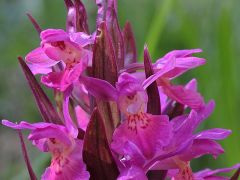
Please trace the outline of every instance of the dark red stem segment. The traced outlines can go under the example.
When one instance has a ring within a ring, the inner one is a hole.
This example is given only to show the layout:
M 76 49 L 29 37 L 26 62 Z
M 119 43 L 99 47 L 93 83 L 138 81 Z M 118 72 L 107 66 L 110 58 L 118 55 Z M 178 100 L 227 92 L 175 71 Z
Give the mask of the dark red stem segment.
M 33 25 L 35 29 L 38 33 L 39 34 L 40 34 L 42 30 L 40 26 L 30 13 L 27 13 L 27 15 L 29 19 Z
M 150 170 L 147 174 L 148 180 L 165 180 L 167 175 L 167 171 L 159 170 Z
M 92 179 L 104 180 L 109 179 L 117 179 L 118 175 L 119 175 L 119 171 L 113 157 L 110 149 L 109 146 L 106 133 L 106 130 L 103 122 L 104 122 L 102 117 L 97 109 L 94 109 L 84 137 L 83 154 L 83 159 L 87 166 L 88 171 L 90 172 L 91 178 Z
M 157 84 L 158 83 L 154 82 L 147 88 L 148 99 L 147 110 L 148 113 L 156 115 L 160 115 L 161 113 L 161 108 L 160 97 Z M 151 58 L 149 54 L 147 46 L 145 46 L 144 51 L 144 63 L 146 78 L 154 74 L 154 73 L 151 62 Z
M 130 64 L 132 63 L 136 63 L 137 61 L 137 52 L 135 39 L 134 35 L 130 22 L 126 22 L 126 23 L 123 30 L 124 47 L 124 58 L 125 66 Z
M 24 61 L 22 57 L 18 57 L 19 62 L 21 66 L 27 80 L 33 94 L 35 98 L 39 111 L 40 112 L 42 117 L 45 122 L 50 122 L 58 124 L 62 124 L 62 122 L 57 112 L 51 102 L 47 96 L 44 92 L 40 85 L 36 79 L 27 65 Z
M 105 80 L 107 81 L 114 86 L 118 78 L 118 74 L 116 60 L 116 56 L 115 56 L 112 42 L 107 30 L 106 23 L 102 22 L 98 28 L 98 33 L 95 42 L 93 46 L 93 68 L 92 66 L 93 77 Z M 96 99 L 96 104 L 100 113 L 103 118 L 106 129 L 107 135 L 109 142 L 111 142 L 112 135 L 114 130 L 119 123 L 120 121 L 120 117 L 116 102 L 107 102 L 100 100 Z
M 230 180 L 238 180 L 240 175 L 240 167 L 234 174 L 231 178 Z
M 24 159 L 28 170 L 29 174 L 31 180 L 37 180 L 36 176 L 32 168 L 28 155 L 24 141 L 23 136 L 20 129 L 19 131 L 18 129 L 18 134 L 20 139 L 21 147 Z
M 68 32 L 82 32 L 89 33 L 89 30 L 87 20 L 87 13 L 85 8 L 84 5 L 81 0 L 74 0 L 74 2 L 71 1 L 73 0 L 64 0 L 66 6 L 68 11 L 67 15 L 66 28 Z

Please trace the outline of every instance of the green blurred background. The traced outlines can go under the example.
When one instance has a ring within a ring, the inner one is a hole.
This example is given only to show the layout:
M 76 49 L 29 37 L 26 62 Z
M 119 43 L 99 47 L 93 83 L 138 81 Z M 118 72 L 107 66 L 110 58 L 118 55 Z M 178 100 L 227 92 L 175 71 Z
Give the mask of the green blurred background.
M 203 0 L 199 1 L 187 0 L 119 0 L 118 7 L 121 27 L 123 27 L 125 21 L 128 20 L 132 23 L 136 37 L 139 59 L 142 59 L 141 55 L 145 41 L 149 47 L 153 60 L 174 49 L 179 49 L 202 48 L 204 52 L 198 55 L 207 59 L 206 65 L 190 72 L 178 79 L 175 83 L 185 83 L 192 78 L 197 78 L 199 82 L 199 90 L 203 94 L 207 101 L 213 98 L 216 102 L 216 108 L 211 118 L 200 128 L 211 128 L 216 127 L 228 128 L 233 130 L 232 135 L 227 139 L 221 142 L 227 153 L 220 156 L 216 161 L 211 157 L 205 157 L 201 158 L 197 161 L 193 161 L 193 167 L 195 171 L 207 166 L 211 168 L 230 166 L 240 161 L 240 129 L 239 116 L 238 112 L 240 103 L 240 82 L 239 78 L 240 74 L 240 25 L 239 21 L 240 17 L 240 0 L 234 0 L 229 1 L 223 0 Z M 0 75 L 1 79 L 0 88 L 0 119 L 6 118 L 15 121 L 24 120 L 39 121 L 40 118 L 29 88 L 19 67 L 16 58 L 19 54 L 23 56 L 32 49 L 38 46 L 39 42 L 39 38 L 25 14 L 30 11 L 37 20 L 42 28 L 65 28 L 65 19 L 66 13 L 63 1 L 57 0 L 40 0 L 36 1 L 28 0 L 0 0 L 0 50 L 1 56 Z M 15 131 L 0 126 L 0 179 L 27 179 L 26 170 L 22 156 L 17 135 Z M 27 143 L 31 156 L 31 160 L 38 175 L 42 173 L 44 165 L 48 160 L 45 155 L 41 155 L 31 144 Z M 96 7 L 93 0 L 84 0 L 87 8 L 91 30 L 95 28 Z

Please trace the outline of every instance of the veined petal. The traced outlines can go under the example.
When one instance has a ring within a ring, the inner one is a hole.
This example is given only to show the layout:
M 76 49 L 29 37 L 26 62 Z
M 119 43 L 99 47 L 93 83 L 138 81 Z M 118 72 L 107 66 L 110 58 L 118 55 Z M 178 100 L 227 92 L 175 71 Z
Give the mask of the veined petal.
M 198 110 L 204 106 L 204 102 L 203 98 L 198 92 L 188 89 L 187 89 L 182 86 L 167 85 L 163 86 L 164 93 L 169 97 L 174 100 L 182 104 L 189 106 L 190 108 Z
M 130 166 L 135 165 L 141 167 L 144 165 L 146 159 L 145 158 L 143 154 L 142 153 L 141 149 L 137 148 L 139 147 L 132 142 L 128 141 L 124 144 L 123 151 L 124 156 L 121 160 L 122 163 L 126 166 Z
M 154 68 L 156 71 L 163 68 L 169 62 L 171 58 L 175 58 L 176 60 L 175 66 L 169 71 L 165 74 L 164 73 L 164 77 L 169 78 L 174 78 L 180 75 L 189 70 L 201 65 L 205 64 L 205 59 L 196 57 L 192 57 L 192 54 L 202 52 L 202 50 L 200 49 L 194 49 L 190 50 L 175 50 L 168 53 L 163 57 L 157 60 L 155 64 L 154 63 Z
M 40 37 L 42 40 L 41 44 L 46 43 L 48 43 L 60 41 L 67 41 L 69 40 L 69 36 L 64 30 L 60 29 L 47 29 L 43 31 L 42 31 L 40 35 Z
M 80 46 L 82 47 L 86 46 L 90 44 L 93 44 L 95 40 L 96 34 L 95 32 L 93 35 L 89 35 L 83 32 L 78 32 L 76 33 L 71 33 L 69 34 L 71 41 L 72 41 L 76 43 Z
M 29 53 L 27 55 L 25 58 L 26 62 L 33 73 L 34 74 L 44 74 L 48 73 L 47 70 L 51 70 L 50 66 L 51 67 L 57 64 L 59 62 L 54 60 L 53 60 L 48 57 L 43 51 L 41 47 L 35 49 Z
M 74 138 L 76 138 L 78 134 L 78 131 L 74 124 L 72 119 L 69 113 L 69 99 L 72 91 L 72 87 L 70 87 L 64 92 L 63 97 L 63 114 L 65 122 L 66 127 L 69 133 Z
M 174 56 L 175 57 L 177 58 L 182 57 L 188 57 L 193 55 L 191 54 L 200 53 L 203 51 L 200 49 L 187 49 L 185 50 L 175 50 L 171 51 L 168 53 L 162 58 L 160 59 L 167 59 Z
M 195 139 L 206 139 L 219 140 L 224 139 L 230 135 L 231 134 L 231 130 L 216 128 L 212 129 L 206 130 L 200 132 L 195 135 Z
M 108 101 L 117 101 L 118 96 L 118 92 L 117 91 L 111 84 L 106 81 L 99 79 L 90 77 L 82 76 L 81 75 L 80 80 L 84 85 L 90 94 L 92 94 L 94 97 Z
M 42 75 L 41 81 L 42 83 L 51 88 L 54 88 L 61 91 L 64 91 L 71 85 L 76 81 L 77 81 L 79 77 L 83 71 L 86 67 L 86 66 L 83 62 L 79 62 L 81 63 L 75 65 L 73 68 L 69 69 L 65 69 L 64 71 L 58 72 L 52 72 L 47 75 L 43 76 Z
M 193 91 L 197 91 L 197 80 L 196 79 L 192 79 L 192 80 L 188 82 L 185 86 L 185 89 L 188 89 Z
M 77 121 L 79 128 L 83 129 L 85 131 L 89 122 L 90 117 L 89 116 L 80 106 L 76 106 L 75 108 L 76 118 L 77 116 Z
M 224 173 L 232 171 L 232 170 L 240 168 L 240 164 L 237 164 L 233 166 L 228 168 L 223 168 L 214 170 L 208 169 L 203 170 L 195 173 L 193 174 L 197 177 L 206 179 L 205 178 L 211 177 L 216 174 L 220 173 Z
M 132 166 L 130 167 L 125 169 L 121 172 L 120 173 L 120 174 L 117 179 L 118 180 L 131 180 L 129 179 L 134 180 L 146 180 L 148 179 L 143 170 L 143 169 L 140 168 L 136 166 Z
M 136 92 L 137 91 L 143 91 L 143 88 L 139 79 L 138 79 L 131 74 L 127 73 L 122 73 L 118 78 L 118 82 L 116 83 L 116 87 L 119 92 L 127 94 L 131 94 Z
M 37 142 L 38 140 L 48 138 L 55 138 L 66 145 L 70 145 L 71 144 L 71 140 L 69 138 L 66 130 L 64 126 L 58 125 L 51 123 L 45 123 L 43 122 L 30 124 L 30 123 L 23 121 L 22 121 L 18 124 L 13 123 L 7 120 L 2 120 L 2 124 L 6 126 L 10 127 L 14 129 L 26 129 L 31 130 L 31 132 L 28 138 L 29 138 L 29 140 Z
M 84 163 L 82 159 L 82 148 L 83 144 L 81 140 L 76 140 L 76 144 L 73 150 L 65 157 L 61 159 L 60 158 L 56 158 L 56 159 L 53 157 L 51 164 L 45 171 L 41 178 L 43 180 L 69 180 L 87 180 L 91 177 L 89 173 L 86 169 L 86 165 Z
M 135 114 L 137 115 L 133 115 L 123 122 L 115 131 L 113 135 L 113 141 L 111 145 L 112 149 L 118 153 L 123 155 L 124 153 L 124 145 L 127 141 L 131 141 L 132 142 L 142 151 L 143 155 L 147 158 L 152 158 L 155 153 L 157 148 L 158 148 L 164 145 L 168 144 L 171 136 L 171 127 L 169 123 L 168 118 L 167 116 L 161 116 L 146 114 Z
M 224 153 L 224 149 L 216 142 L 212 140 L 206 139 L 195 139 L 193 142 L 192 146 L 182 154 L 178 157 L 182 160 L 186 162 L 191 160 L 195 158 L 201 157 L 201 156 L 209 154 L 213 156 L 215 158 L 217 158 L 218 155 Z

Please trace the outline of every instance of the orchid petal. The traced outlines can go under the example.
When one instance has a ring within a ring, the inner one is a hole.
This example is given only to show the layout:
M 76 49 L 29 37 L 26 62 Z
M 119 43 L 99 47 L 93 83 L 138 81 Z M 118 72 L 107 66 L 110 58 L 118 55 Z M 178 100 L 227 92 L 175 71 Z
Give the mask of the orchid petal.
M 64 30 L 60 29 L 47 29 L 43 31 L 42 31 L 40 35 L 40 36 L 42 40 L 41 44 L 54 42 L 63 41 L 70 41 L 69 36 Z
M 197 53 L 201 53 L 203 51 L 200 49 L 189 49 L 185 50 L 175 50 L 171 51 L 168 53 L 162 58 L 160 59 L 167 59 L 174 56 L 175 57 L 177 58 L 182 57 L 188 57 L 192 55 L 193 54 Z
M 81 75 L 80 80 L 84 85 L 86 89 L 87 89 L 90 94 L 97 98 L 107 101 L 117 101 L 118 96 L 118 92 L 117 91 L 111 84 L 106 81 L 99 79 L 90 77 L 82 76 Z
M 64 92 L 63 103 L 63 113 L 65 121 L 65 124 L 68 131 L 74 138 L 76 138 L 78 134 L 78 132 L 76 128 L 73 123 L 72 119 L 69 113 L 69 100 L 72 90 L 72 88 L 70 87 Z
M 124 169 L 120 174 L 117 179 L 118 180 L 131 180 L 129 179 L 134 180 L 146 180 L 148 179 L 147 176 L 146 176 L 144 171 L 140 168 L 136 166 L 131 166 L 131 167 Z
M 27 122 L 23 121 L 22 121 L 18 124 L 13 123 L 7 120 L 2 120 L 2 124 L 11 128 L 16 129 L 27 129 L 31 130 L 31 133 L 28 138 L 33 141 L 34 140 L 38 140 L 46 138 L 54 138 L 59 139 L 59 140 L 67 145 L 70 145 L 71 143 L 66 132 L 65 131 L 64 126 L 57 125 L 50 123 L 45 123 L 43 122 L 31 124 Z
M 203 170 L 193 174 L 196 175 L 194 176 L 199 177 L 206 178 L 210 176 L 212 176 L 219 173 L 224 173 L 232 171 L 232 170 L 240 168 L 240 164 L 237 164 L 233 166 L 228 168 L 223 168 L 214 170 L 208 169 Z
M 41 47 L 34 49 L 34 50 L 27 54 L 26 58 L 26 62 L 30 68 L 33 74 L 44 74 L 49 73 L 45 71 L 47 70 L 46 69 L 52 70 L 50 68 L 58 63 L 58 61 L 53 60 L 48 57 L 43 51 Z
M 206 59 L 195 57 L 190 56 L 195 53 L 198 53 L 202 51 L 201 49 L 193 49 L 191 50 L 178 50 L 172 51 L 167 54 L 163 57 L 157 60 L 155 64 L 154 63 L 154 68 L 156 71 L 163 68 L 170 60 L 171 58 L 175 58 L 176 60 L 175 66 L 169 71 L 164 75 L 164 77 L 169 78 L 174 78 L 178 76 L 191 69 L 204 64 Z
M 197 133 L 195 136 L 195 139 L 206 139 L 219 140 L 224 139 L 230 135 L 231 134 L 231 130 L 216 128 L 212 129 L 206 130 L 199 132 L 201 133 Z
M 197 109 L 197 110 L 203 107 L 204 106 L 204 102 L 203 98 L 198 92 L 187 89 L 182 86 L 164 85 L 163 88 L 164 93 L 172 99 L 180 103 L 188 106 L 193 109 Z
M 44 173 L 41 177 L 42 180 L 56 179 L 60 180 L 87 180 L 90 178 L 90 174 L 89 173 L 86 169 L 86 166 L 83 161 L 82 156 L 82 148 L 83 144 L 82 141 L 78 140 L 76 140 L 75 143 L 76 143 L 74 149 L 68 153 L 67 159 L 67 163 L 62 161 L 63 165 L 58 163 L 59 159 L 52 159 L 52 162 L 50 166 L 46 169 Z
M 86 67 L 87 66 L 82 63 L 84 62 L 80 62 L 80 63 L 76 65 L 71 69 L 65 69 L 64 71 L 60 72 L 52 72 L 47 75 L 43 76 L 42 75 L 41 81 L 42 83 L 51 88 L 54 88 L 60 91 L 64 91 L 71 85 L 76 81 L 77 81 L 79 77 L 83 71 Z
M 202 156 L 205 155 L 210 154 L 215 158 L 217 158 L 218 155 L 224 153 L 224 149 L 216 142 L 212 140 L 206 139 L 195 139 L 193 142 L 192 146 L 182 154 L 178 157 L 184 161 L 189 161 L 193 159 L 193 158 L 197 158 Z
M 158 146 L 159 147 L 168 144 L 171 136 L 171 127 L 169 123 L 168 118 L 167 116 L 144 115 L 144 117 L 139 117 L 139 119 L 129 119 L 124 121 L 115 131 L 113 135 L 113 141 L 111 145 L 112 149 L 118 153 L 120 154 L 124 154 L 123 150 L 125 142 L 130 141 L 137 145 L 138 147 L 147 158 L 151 158 L 155 153 Z
M 89 122 L 89 118 L 90 118 L 88 114 L 79 106 L 77 106 L 76 105 L 75 110 L 76 115 L 79 128 L 84 129 L 82 130 L 86 130 L 87 126 Z
M 76 43 L 80 46 L 83 47 L 94 43 L 96 35 L 96 33 L 92 34 L 94 35 L 89 35 L 85 33 L 81 32 L 76 32 L 78 33 L 71 33 L 69 34 L 71 41 L 72 41 Z

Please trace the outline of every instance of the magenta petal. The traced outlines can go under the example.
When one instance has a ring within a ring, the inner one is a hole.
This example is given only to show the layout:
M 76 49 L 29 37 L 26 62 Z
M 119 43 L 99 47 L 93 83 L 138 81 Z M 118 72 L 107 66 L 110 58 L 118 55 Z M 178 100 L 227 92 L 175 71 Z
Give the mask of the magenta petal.
M 202 58 L 192 57 L 187 57 L 183 58 L 177 58 L 175 67 L 170 71 L 165 74 L 164 75 L 165 78 L 169 78 L 171 79 L 181 75 L 187 71 L 191 69 L 195 68 L 204 64 L 205 64 L 206 60 Z
M 140 167 L 143 166 L 145 162 L 145 158 L 140 149 L 133 143 L 129 141 L 128 141 L 124 144 L 123 151 L 124 156 L 121 160 L 122 164 L 123 162 L 125 166 L 127 166 L 136 165 Z
M 219 173 L 224 173 L 232 171 L 232 170 L 240 168 L 240 164 L 237 164 L 233 166 L 228 168 L 223 168 L 214 170 L 208 169 L 203 170 L 193 174 L 196 175 L 194 176 L 201 178 L 207 178 Z
M 22 121 L 18 124 L 13 123 L 7 120 L 2 120 L 2 124 L 6 126 L 10 127 L 14 129 L 27 129 L 32 131 L 29 136 L 28 138 L 33 141 L 42 139 L 47 138 L 55 138 L 59 140 L 63 143 L 67 145 L 70 145 L 71 143 L 70 139 L 69 139 L 66 131 L 64 126 L 54 124 L 50 123 L 45 123 L 43 122 L 30 124 L 30 123 L 23 121 Z
M 113 150 L 120 154 L 124 155 L 124 144 L 128 141 L 130 141 L 136 145 L 142 152 L 146 158 L 151 158 L 155 153 L 157 148 L 162 146 L 168 144 L 171 136 L 171 127 L 169 123 L 168 118 L 167 116 L 156 116 L 148 114 L 147 115 L 143 115 L 144 117 L 143 118 L 139 117 L 139 119 L 129 119 L 124 121 L 115 131 L 113 135 L 113 141 L 111 146 Z M 138 116 L 137 114 L 136 117 Z
M 59 41 L 67 41 L 69 40 L 69 36 L 68 35 L 64 30 L 60 29 L 47 29 L 43 31 L 42 31 L 40 35 L 40 36 L 42 40 L 41 44 L 45 43 L 49 43 Z
M 212 140 L 206 139 L 196 139 L 195 141 L 194 139 L 192 146 L 182 154 L 178 157 L 184 161 L 189 161 L 195 158 L 201 157 L 201 156 L 209 154 L 213 156 L 215 158 L 217 158 L 218 155 L 224 153 L 224 149 L 216 142 Z
M 46 74 L 52 71 L 51 68 L 53 66 L 57 64 L 59 62 L 54 60 L 53 60 L 48 57 L 43 51 L 41 47 L 34 49 L 34 50 L 27 54 L 26 58 L 25 56 L 26 62 L 31 70 L 33 74 Z
M 116 83 L 116 87 L 119 92 L 126 94 L 130 94 L 137 91 L 143 91 L 142 84 L 141 86 L 141 81 L 137 78 L 133 76 L 133 74 L 126 73 L 122 73 L 118 78 L 118 82 Z
M 43 180 L 87 180 L 91 177 L 89 173 L 86 169 L 86 167 L 82 159 L 82 150 L 83 142 L 79 140 L 75 140 L 76 143 L 74 147 L 67 156 L 66 158 L 64 155 L 65 160 L 63 160 L 56 158 L 55 160 L 53 157 L 51 164 L 45 171 L 41 178 Z M 61 163 L 63 164 L 58 164 Z
M 231 134 L 231 130 L 216 128 L 212 129 L 206 130 L 199 132 L 201 133 L 197 133 L 195 136 L 195 139 L 206 139 L 219 140 L 224 139 L 230 135 Z
M 72 41 L 81 46 L 82 47 L 86 46 L 87 45 L 92 44 L 94 43 L 96 34 L 94 33 L 93 35 L 89 35 L 83 32 L 79 32 L 75 33 L 71 33 L 69 34 L 71 41 Z
M 70 88 L 69 88 L 64 92 L 63 101 L 63 114 L 65 122 L 66 127 L 69 133 L 72 137 L 76 138 L 78 134 L 78 131 L 73 123 L 73 121 L 69 113 L 69 100 L 72 90 L 71 86 Z
M 90 117 L 89 116 L 80 106 L 76 106 L 75 108 L 76 118 L 77 116 L 77 121 L 79 128 L 83 129 L 85 131 L 89 122 Z
M 170 97 L 172 99 L 182 104 L 189 106 L 190 108 L 198 110 L 204 106 L 204 102 L 203 98 L 198 92 L 188 89 L 187 89 L 182 86 L 178 86 L 168 85 L 162 87 L 166 95 Z
M 157 61 L 154 65 L 154 69 L 157 70 L 161 69 L 172 59 L 170 58 L 175 58 L 176 60 L 174 67 L 165 74 L 164 73 L 164 77 L 169 78 L 173 78 L 178 76 L 189 70 L 201 65 L 202 65 L 205 63 L 205 59 L 196 57 L 192 57 L 192 54 L 201 52 L 203 50 L 199 49 L 194 49 L 190 50 L 175 50 L 170 52 L 163 57 L 157 60 Z
M 197 91 L 197 80 L 196 79 L 192 79 L 192 80 L 188 82 L 185 86 L 185 89 L 188 89 L 193 91 Z
M 2 124 L 8 127 L 15 129 L 26 129 L 33 130 L 37 128 L 44 128 L 48 127 L 52 125 L 53 125 L 55 124 L 42 122 L 31 124 L 30 123 L 23 121 L 22 120 L 19 124 L 11 122 L 11 121 L 6 120 L 2 120 Z M 61 126 L 55 125 L 56 126 L 60 127 Z
M 66 132 L 65 132 L 60 129 L 59 129 L 49 126 L 49 127 L 33 130 L 28 137 L 28 139 L 32 141 L 34 140 L 34 141 L 46 138 L 55 138 L 57 139 L 64 144 L 68 146 L 71 145 L 71 141 L 68 136 Z
M 127 168 L 122 171 L 118 177 L 117 180 L 146 180 L 148 179 L 143 170 L 143 169 L 140 168 L 136 166 L 132 166 L 129 168 Z
M 29 53 L 27 54 L 25 58 L 27 63 L 29 63 L 37 65 L 41 67 L 50 67 L 56 64 L 58 61 L 53 60 L 48 57 L 44 52 L 41 47 L 39 47 L 33 50 Z
M 47 75 L 41 77 L 41 82 L 45 85 L 51 88 L 54 88 L 58 90 L 62 91 L 66 90 L 69 85 L 68 83 L 65 83 L 61 80 L 64 78 L 65 72 L 63 71 L 61 72 L 52 72 Z
M 182 57 L 188 57 L 192 55 L 193 54 L 202 52 L 202 50 L 200 49 L 188 49 L 186 50 L 175 50 L 171 51 L 164 56 L 163 58 L 169 58 L 173 56 L 177 58 Z
M 71 85 L 76 81 L 77 81 L 82 72 L 86 67 L 81 61 L 80 63 L 76 65 L 71 69 L 65 69 L 64 71 L 60 72 L 52 72 L 47 75 L 43 76 L 42 75 L 41 81 L 42 83 L 51 88 L 54 88 L 60 91 L 64 91 Z
M 80 80 L 84 85 L 90 94 L 97 98 L 102 99 L 108 101 L 117 101 L 118 96 L 118 92 L 117 91 L 109 82 L 99 79 L 90 77 L 82 76 L 81 75 Z

